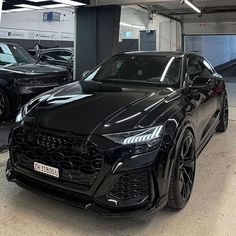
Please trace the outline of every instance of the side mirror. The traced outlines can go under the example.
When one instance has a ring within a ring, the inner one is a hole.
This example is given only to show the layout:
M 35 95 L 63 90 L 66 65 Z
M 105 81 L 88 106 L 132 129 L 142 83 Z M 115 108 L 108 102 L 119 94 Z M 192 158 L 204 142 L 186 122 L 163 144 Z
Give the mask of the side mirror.
M 85 70 L 87 71 L 84 71 L 81 77 L 82 79 L 86 79 L 85 78 L 90 72 L 90 70 Z
M 190 90 L 201 89 L 207 89 L 211 88 L 213 84 L 213 80 L 212 78 L 208 78 L 200 76 L 197 76 L 193 81 L 192 85 L 189 86 Z

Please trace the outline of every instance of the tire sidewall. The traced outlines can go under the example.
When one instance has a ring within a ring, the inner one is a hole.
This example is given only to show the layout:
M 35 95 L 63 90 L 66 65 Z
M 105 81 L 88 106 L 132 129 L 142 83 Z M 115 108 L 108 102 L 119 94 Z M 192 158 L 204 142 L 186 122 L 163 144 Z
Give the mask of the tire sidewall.
M 170 181 L 175 181 L 175 187 L 174 192 L 176 199 L 175 199 L 177 206 L 178 204 L 178 209 L 181 209 L 185 207 L 191 197 L 192 192 L 194 185 L 195 176 L 196 170 L 196 158 L 195 145 L 195 141 L 194 136 L 190 130 L 189 129 L 185 129 L 182 133 L 179 139 L 176 149 L 174 161 L 172 171 L 172 177 L 170 178 L 175 178 Z M 184 200 L 181 195 L 181 189 L 179 189 L 178 178 L 178 171 L 180 159 L 179 158 L 179 154 L 181 150 L 184 139 L 188 136 L 192 136 L 191 137 L 193 141 L 194 149 L 194 161 L 195 163 L 194 170 L 193 185 L 189 196 L 188 199 Z
M 10 112 L 10 104 L 9 99 L 5 91 L 1 88 L 0 87 L 0 92 L 3 96 L 5 101 L 5 106 L 4 110 L 2 114 L 0 114 L 0 121 L 3 121 L 9 118 Z

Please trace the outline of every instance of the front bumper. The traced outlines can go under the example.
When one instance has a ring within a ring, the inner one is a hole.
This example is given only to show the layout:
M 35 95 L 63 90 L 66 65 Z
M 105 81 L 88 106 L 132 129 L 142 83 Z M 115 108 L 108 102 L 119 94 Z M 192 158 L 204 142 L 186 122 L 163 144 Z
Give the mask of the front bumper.
M 158 199 L 158 202 L 150 202 L 147 204 L 138 204 L 140 205 L 135 207 L 117 208 L 112 208 L 111 206 L 107 206 L 98 201 L 94 196 L 90 196 L 86 194 L 80 193 L 70 186 L 61 185 L 61 184 L 46 180 L 43 176 L 39 176 L 38 175 L 16 166 L 14 168 L 10 160 L 8 160 L 6 171 L 6 177 L 9 182 L 14 182 L 21 187 L 25 189 L 36 193 L 55 200 L 86 210 L 94 214 L 106 217 L 118 217 L 133 216 L 145 214 L 149 214 L 157 210 L 162 209 L 166 205 L 167 199 L 167 194 Z
M 10 144 L 10 158 L 7 165 L 6 174 L 8 181 L 14 182 L 27 189 L 60 201 L 67 203 L 103 216 L 128 216 L 146 213 L 162 208 L 167 203 L 168 173 L 170 161 L 168 157 L 169 152 L 161 147 L 157 150 L 130 158 L 126 157 L 122 159 L 120 153 L 112 153 L 115 148 L 110 146 L 112 143 L 106 143 L 106 139 L 100 136 L 90 137 L 91 143 L 99 145 L 105 151 L 103 163 L 98 174 L 87 175 L 79 171 L 75 171 L 78 167 L 79 163 L 74 158 L 75 155 L 81 162 L 83 157 L 73 152 L 72 158 L 67 161 L 75 163 L 71 172 L 65 169 L 60 170 L 61 174 L 59 179 L 52 178 L 34 171 L 33 166 L 34 161 L 49 165 L 46 161 L 51 161 L 50 153 L 54 152 L 53 150 L 43 153 L 35 146 L 36 153 L 31 153 L 35 150 L 29 149 L 29 145 L 21 140 L 25 136 L 31 144 L 38 131 L 30 134 L 27 127 L 27 132 L 22 136 L 20 131 L 15 132 L 14 130 L 21 130 L 22 127 L 16 127 L 11 133 Z M 88 146 L 88 151 L 84 146 L 82 152 L 88 153 L 88 159 L 84 159 L 83 169 L 87 164 L 86 169 L 94 163 L 98 169 L 98 165 L 97 161 L 102 157 L 96 154 L 94 161 L 92 155 L 95 150 Z M 13 150 L 15 145 L 14 140 L 18 137 L 20 141 L 21 148 L 17 144 L 17 149 Z M 51 166 L 60 168 L 58 156 L 56 156 L 57 160 Z M 65 142 L 66 151 L 68 154 L 68 143 L 70 138 L 65 137 Z M 50 140 L 58 136 L 56 131 L 53 135 L 50 130 Z M 47 132 L 40 131 L 40 138 L 45 137 Z M 49 138 L 45 145 L 51 146 Z M 42 144 L 41 139 L 37 139 L 38 144 Z M 65 162 L 60 164 L 66 168 Z M 16 157 L 18 152 L 21 157 Z M 64 162 L 68 158 L 64 156 Z M 79 143 L 76 138 L 75 143 Z M 40 157 L 45 155 L 45 159 Z

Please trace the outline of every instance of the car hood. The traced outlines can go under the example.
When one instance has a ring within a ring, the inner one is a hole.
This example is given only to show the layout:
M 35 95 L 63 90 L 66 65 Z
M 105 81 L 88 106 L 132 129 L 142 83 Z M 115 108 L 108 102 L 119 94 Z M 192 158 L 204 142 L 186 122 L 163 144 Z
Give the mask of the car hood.
M 66 70 L 61 67 L 45 64 L 37 63 L 33 63 L 35 64 L 14 64 L 1 67 L 0 66 L 0 70 L 1 72 L 10 73 L 17 75 L 34 75 L 47 74 L 58 72 L 62 72 Z
M 152 117 L 154 109 L 158 109 L 159 116 L 163 113 L 162 110 L 166 108 L 166 101 L 173 98 L 178 92 L 172 89 L 166 88 L 158 88 L 156 89 L 138 86 L 139 87 L 132 87 L 122 86 L 120 90 L 112 86 L 108 86 L 104 89 L 84 89 L 80 82 L 75 82 L 52 90 L 37 97 L 28 104 L 25 109 L 27 114 L 24 119 L 25 123 L 32 125 L 37 125 L 41 127 L 49 129 L 75 133 L 83 135 L 108 133 L 125 131 L 130 130 L 144 126 L 151 126 L 157 117 Z

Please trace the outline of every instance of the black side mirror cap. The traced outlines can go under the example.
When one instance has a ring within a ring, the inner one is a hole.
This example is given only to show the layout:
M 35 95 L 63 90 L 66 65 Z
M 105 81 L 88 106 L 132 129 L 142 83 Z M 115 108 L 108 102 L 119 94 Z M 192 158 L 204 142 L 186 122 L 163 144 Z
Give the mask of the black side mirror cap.
M 212 87 L 213 83 L 213 78 L 208 78 L 200 76 L 197 76 L 193 81 L 192 85 L 189 86 L 190 91 L 191 90 L 202 89 L 208 89 Z

